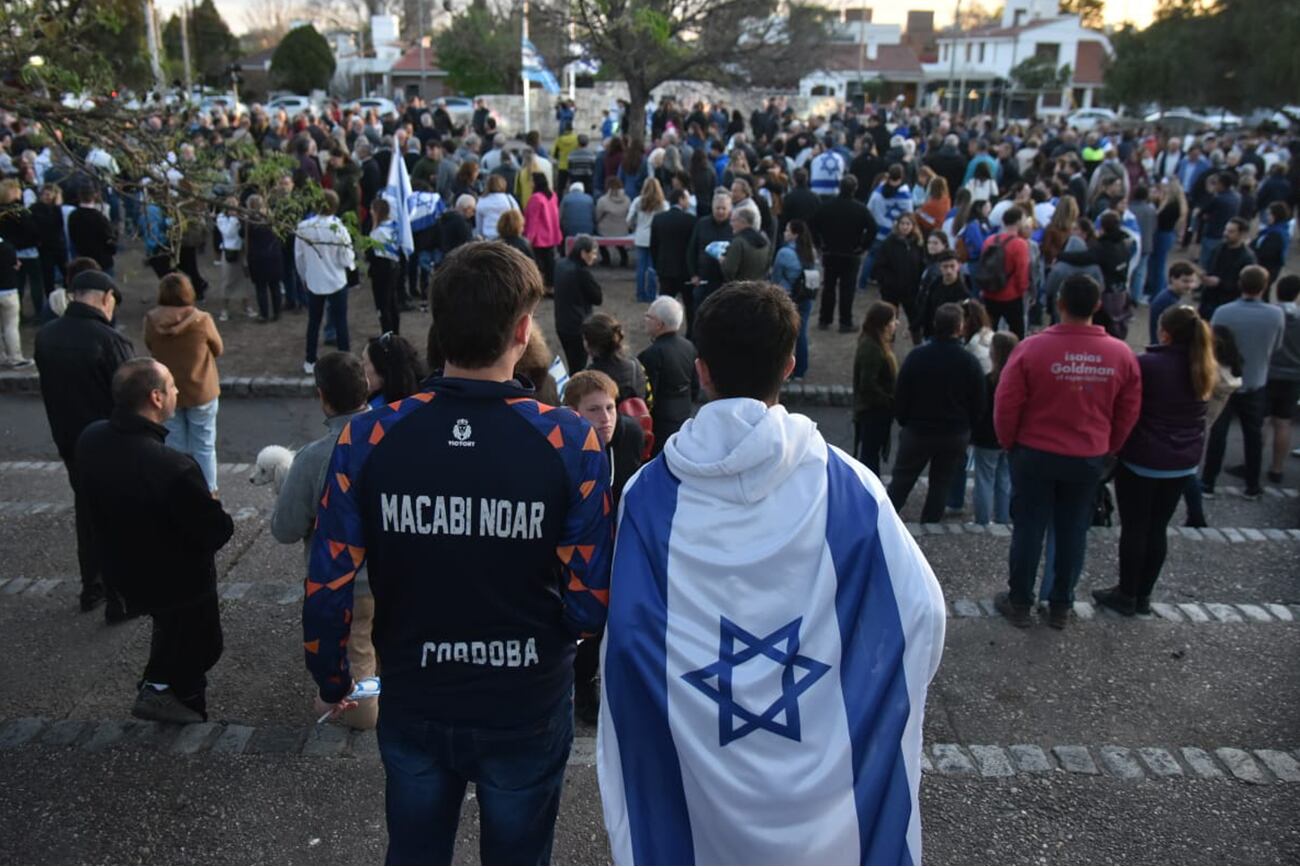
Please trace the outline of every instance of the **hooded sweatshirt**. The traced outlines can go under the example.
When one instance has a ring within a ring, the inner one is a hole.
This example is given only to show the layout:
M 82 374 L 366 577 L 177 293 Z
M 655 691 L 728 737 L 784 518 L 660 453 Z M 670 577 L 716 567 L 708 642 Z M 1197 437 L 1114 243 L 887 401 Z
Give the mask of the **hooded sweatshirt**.
M 916 807 L 925 691 L 940 659 L 945 626 L 943 600 L 932 571 L 901 522 L 876 476 L 824 441 L 812 420 L 751 399 L 722 399 L 706 404 L 627 485 L 620 513 L 605 643 L 597 762 L 606 822 L 616 863 L 859 863 L 866 853 L 875 860 L 914 863 L 921 858 L 920 815 Z
M 216 359 L 223 353 L 223 342 L 210 315 L 192 306 L 180 307 L 160 306 L 147 311 L 144 322 L 144 341 L 151 354 L 171 371 L 178 389 L 178 408 L 189 408 L 207 404 L 219 396 L 220 390 Z
M 904 213 L 913 213 L 914 204 L 909 187 L 905 183 L 894 186 L 886 182 L 877 187 L 870 196 L 867 206 L 877 226 L 877 240 L 882 241 L 890 234 L 895 220 Z
M 764 280 L 768 274 L 771 250 L 766 236 L 754 228 L 747 228 L 734 235 L 720 265 L 725 281 Z

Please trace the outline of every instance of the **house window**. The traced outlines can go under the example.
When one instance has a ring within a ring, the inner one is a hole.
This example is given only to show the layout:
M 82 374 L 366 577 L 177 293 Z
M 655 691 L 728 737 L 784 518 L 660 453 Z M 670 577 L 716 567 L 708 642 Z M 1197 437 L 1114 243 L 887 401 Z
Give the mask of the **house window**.
M 978 48 L 979 48 L 978 55 L 979 62 L 982 63 L 985 61 L 985 47 L 986 43 L 980 42 Z
M 965 45 L 965 60 L 968 64 L 972 58 L 972 49 L 973 47 L 972 43 L 968 42 Z
M 1035 45 L 1034 56 L 1036 59 L 1047 60 L 1055 64 L 1060 52 L 1060 46 L 1056 43 L 1039 43 Z

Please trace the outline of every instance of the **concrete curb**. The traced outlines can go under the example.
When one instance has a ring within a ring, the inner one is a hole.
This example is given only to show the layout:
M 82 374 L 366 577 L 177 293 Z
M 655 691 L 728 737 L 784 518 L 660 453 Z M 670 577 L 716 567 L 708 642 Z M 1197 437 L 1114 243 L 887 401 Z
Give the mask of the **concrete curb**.
M 922 749 L 921 770 L 931 774 L 993 778 L 1064 773 L 1131 781 L 1183 778 L 1274 785 L 1300 783 L 1300 750 L 1180 747 L 1097 745 L 1059 745 L 1048 748 L 1033 744 L 996 745 L 932 744 Z M 182 726 L 128 719 L 77 721 L 29 717 L 0 722 L 0 751 L 38 746 L 98 752 L 114 749 L 137 749 L 189 757 L 206 754 L 227 755 L 292 756 L 310 759 L 378 759 L 375 733 L 354 731 L 338 726 L 251 726 L 213 722 Z M 595 765 L 595 737 L 575 737 L 568 762 L 569 766 L 590 767 Z

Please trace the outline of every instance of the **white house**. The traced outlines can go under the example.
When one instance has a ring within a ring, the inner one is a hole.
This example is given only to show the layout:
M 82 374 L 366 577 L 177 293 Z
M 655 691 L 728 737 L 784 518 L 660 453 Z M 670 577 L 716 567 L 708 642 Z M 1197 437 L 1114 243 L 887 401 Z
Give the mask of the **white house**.
M 336 58 L 336 67 L 331 92 L 336 94 L 381 95 L 387 97 L 393 95 L 390 74 L 393 67 L 404 56 L 405 48 L 399 37 L 398 19 L 392 15 L 375 15 L 370 18 L 370 41 L 374 51 L 363 54 L 358 48 L 357 34 L 349 31 L 331 31 L 324 34 Z
M 914 105 L 920 103 L 925 76 L 921 61 L 911 46 L 904 44 L 900 25 L 871 23 L 869 10 L 852 10 L 857 15 L 843 19 L 833 27 L 830 39 L 821 53 L 822 65 L 802 78 L 799 83 L 799 94 L 809 97 L 832 97 L 839 101 L 848 101 L 863 93 L 868 102 L 891 102 L 901 97 L 905 104 Z
M 1069 65 L 1071 77 L 1061 91 L 1029 96 L 1011 112 L 1029 111 L 1046 117 L 1097 105 L 1106 61 L 1115 52 L 1104 33 L 1084 27 L 1076 15 L 1060 14 L 1057 0 L 1007 0 L 999 24 L 960 32 L 950 29 L 937 34 L 938 60 L 923 65 L 933 103 L 954 106 L 959 99 L 965 112 L 995 111 L 998 92 L 1005 88 L 1009 92 L 1010 70 L 1031 57 L 1049 58 L 1056 69 Z

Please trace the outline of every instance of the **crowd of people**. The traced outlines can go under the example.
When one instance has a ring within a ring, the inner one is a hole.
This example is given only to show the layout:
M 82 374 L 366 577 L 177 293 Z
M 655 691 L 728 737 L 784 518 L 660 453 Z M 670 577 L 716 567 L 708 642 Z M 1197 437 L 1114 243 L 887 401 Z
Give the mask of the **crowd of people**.
M 944 643 L 940 585 L 898 516 L 928 467 L 922 523 L 963 512 L 971 469 L 975 522 L 1012 525 L 1007 588 L 994 603 L 1015 627 L 1030 627 L 1036 600 L 1054 629 L 1068 628 L 1090 527 L 1112 478 L 1121 527 L 1117 584 L 1092 595 L 1122 615 L 1147 613 L 1167 554 L 1166 530 L 1183 498 L 1189 526 L 1201 526 L 1220 473 L 1241 474 L 1249 499 L 1282 478 L 1300 386 L 1300 275 L 1285 272 L 1299 190 L 1300 143 L 1265 134 L 1168 136 L 1153 128 L 1077 131 L 1052 123 L 1006 126 L 905 109 L 798 119 L 772 99 L 749 118 L 663 100 L 641 134 L 577 135 L 571 108 L 549 150 L 536 132 L 507 142 L 481 104 L 468 129 L 415 100 L 394 118 L 332 110 L 300 116 L 199 117 L 175 163 L 241 138 L 297 159 L 278 187 L 324 186 L 317 208 L 283 238 L 255 216 L 276 206 L 230 171 L 230 199 L 171 251 L 152 206 L 121 193 L 103 156 L 84 154 L 82 166 L 23 145 L 23 122 L 0 134 L 0 222 L 0 301 L 9 366 L 26 366 L 17 331 L 24 288 L 40 327 L 33 349 L 51 429 L 74 491 L 83 612 L 104 608 L 109 623 L 150 615 L 154 636 L 132 713 L 180 724 L 207 719 L 205 677 L 223 649 L 214 557 L 234 532 L 217 484 L 220 324 L 241 311 L 261 322 L 306 309 L 304 371 L 314 378 L 326 431 L 294 454 L 276 493 L 272 536 L 305 549 L 304 647 L 320 713 L 377 733 L 386 773 L 390 862 L 448 863 L 467 781 L 476 782 L 485 861 L 547 861 L 575 714 L 600 726 L 599 764 L 606 823 L 617 861 L 823 861 L 919 859 L 919 716 Z M 816 327 L 853 335 L 853 455 L 831 448 L 811 422 L 779 405 L 782 385 L 809 372 Z M 134 231 L 160 280 L 143 329 L 146 358 L 117 329 L 116 245 Z M 635 254 L 631 294 L 643 307 L 644 349 L 633 354 L 595 266 Z M 757 656 L 784 666 L 782 698 L 765 712 L 730 669 Z M 372 287 L 378 333 L 353 354 L 347 300 L 363 270 Z M 401 312 L 420 304 L 433 315 L 423 348 L 401 334 Z M 385 190 L 392 159 L 406 160 L 413 200 L 397 204 Z M 1136 307 L 1149 307 L 1151 344 L 1139 354 L 1126 342 Z M 1222 467 L 1231 419 L 1243 427 L 1244 467 Z M 855 786 L 867 784 L 883 806 L 871 816 L 854 815 Z M 217 290 L 199 272 L 199 251 L 210 240 L 217 251 Z M 759 833 L 734 818 L 761 809 L 785 834 Z M 381 674 L 380 702 L 355 700 L 354 683 Z M 360 257 L 346 226 L 353 213 L 372 239 Z M 536 323 L 549 304 L 560 360 Z M 1263 419 L 1273 419 L 1271 463 L 1263 469 Z M 413 250 L 403 249 L 398 212 L 410 213 Z M 722 784 L 742 770 L 752 778 L 745 793 Z M 895 759 L 859 764 L 871 743 Z M 880 715 L 849 693 L 872 692 Z M 776 743 L 780 761 L 753 763 Z

